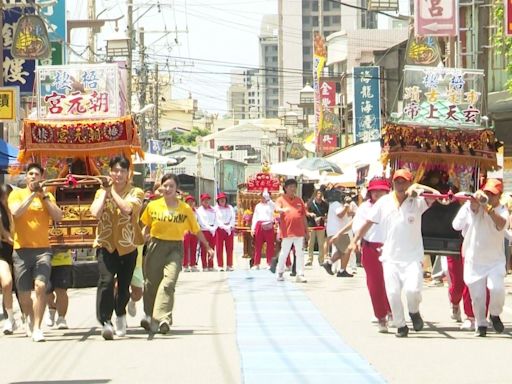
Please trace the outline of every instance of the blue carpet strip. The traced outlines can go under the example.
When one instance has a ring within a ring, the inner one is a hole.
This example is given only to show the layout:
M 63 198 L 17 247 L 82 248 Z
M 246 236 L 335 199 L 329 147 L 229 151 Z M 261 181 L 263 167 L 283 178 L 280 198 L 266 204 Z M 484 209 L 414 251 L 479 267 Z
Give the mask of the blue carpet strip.
M 229 284 L 236 304 L 237 340 L 241 358 L 242 379 L 245 384 L 301 383 L 343 383 L 352 384 L 385 383 L 382 377 L 357 353 L 346 344 L 302 291 L 291 282 L 276 282 L 275 275 L 266 270 L 257 271 L 237 271 L 229 274 Z

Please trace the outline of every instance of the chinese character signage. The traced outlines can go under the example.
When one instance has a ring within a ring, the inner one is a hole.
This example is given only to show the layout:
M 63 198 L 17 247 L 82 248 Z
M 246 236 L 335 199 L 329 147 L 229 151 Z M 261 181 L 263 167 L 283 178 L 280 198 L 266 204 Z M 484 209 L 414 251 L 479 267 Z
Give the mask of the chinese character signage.
M 406 65 L 412 65 L 435 66 L 441 62 L 441 52 L 437 37 L 425 37 L 415 36 L 411 33 L 408 40 L 406 51 Z
M 41 65 L 62 65 L 64 62 L 64 54 L 63 43 L 66 39 L 66 21 L 65 0 L 56 0 L 56 2 L 51 5 L 47 5 L 40 10 L 40 14 L 48 21 L 48 32 L 51 43 L 51 58 L 40 62 Z
M 455 127 L 480 127 L 482 96 L 484 81 L 484 74 L 482 70 L 478 70 L 458 68 L 426 67 L 405 66 L 404 72 L 403 107 L 401 122 L 432 126 Z
M 3 10 L 3 26 L 2 30 L 3 42 L 3 67 L 4 85 L 9 86 L 15 86 L 19 87 L 21 93 L 33 93 L 35 78 L 35 60 L 29 60 L 21 58 L 14 58 L 11 52 L 13 45 L 15 32 L 18 21 L 23 14 L 34 14 L 34 7 L 30 6 L 24 6 L 23 9 L 18 7 L 13 8 L 9 7 Z M 21 2 L 11 1 L 9 4 L 4 1 L 4 5 L 10 5 L 21 4 L 19 5 L 33 4 L 34 0 L 19 1 Z
M 43 59 L 50 56 L 50 44 L 46 27 L 42 18 L 36 15 L 24 15 L 19 20 L 15 29 L 14 40 L 11 50 L 13 57 L 24 59 Z
M 458 26 L 457 20 L 458 18 L 458 2 L 455 0 L 415 0 L 415 15 L 414 19 L 415 23 L 415 33 L 419 36 L 457 36 Z
M 19 102 L 19 92 L 17 87 L 0 87 L 0 122 L 15 122 L 18 120 Z
M 119 89 L 118 85 L 119 75 L 117 64 L 90 64 L 75 66 L 42 66 L 37 68 L 38 106 L 38 117 L 42 119 L 81 119 L 115 117 L 119 117 Z
M 506 36 L 511 36 L 512 38 L 512 0 L 505 0 L 504 9 L 504 17 L 505 27 L 504 31 Z
M 320 81 L 320 93 L 321 103 L 323 110 L 334 107 L 336 104 L 336 83 L 331 81 Z
M 315 32 L 313 44 L 314 48 L 313 63 L 313 77 L 314 99 L 315 124 L 316 152 L 321 152 L 322 151 L 320 139 L 320 135 L 323 128 L 323 111 L 321 97 L 320 82 L 320 78 L 323 72 L 324 64 L 325 66 L 327 52 L 326 51 L 325 41 L 322 35 L 317 32 Z
M 354 67 L 353 72 L 354 88 L 353 116 L 354 138 L 354 142 L 368 142 L 380 139 L 381 120 L 380 111 L 380 67 L 369 66 L 363 67 Z

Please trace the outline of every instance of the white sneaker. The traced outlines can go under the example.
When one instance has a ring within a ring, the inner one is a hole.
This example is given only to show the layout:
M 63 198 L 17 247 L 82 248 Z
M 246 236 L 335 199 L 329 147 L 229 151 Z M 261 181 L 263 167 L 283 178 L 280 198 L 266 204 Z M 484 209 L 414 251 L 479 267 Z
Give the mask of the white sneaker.
M 461 314 L 461 310 L 459 305 L 452 305 L 452 310 L 451 319 L 455 320 L 457 322 L 462 322 Z
M 227 269 L 228 272 L 234 271 L 234 268 L 230 266 L 228 266 Z
M 136 315 L 137 310 L 136 306 L 136 302 L 132 301 L 132 299 L 130 299 L 127 305 L 127 310 L 128 314 L 132 317 L 135 317 Z
M 55 323 L 55 319 L 56 311 L 55 309 L 49 309 L 46 316 L 45 323 L 48 327 L 53 327 Z
M 191 272 L 199 272 L 199 270 L 197 266 L 192 266 L 190 269 Z
M 388 325 L 386 319 L 383 319 L 378 321 L 378 332 L 381 333 L 388 333 Z
M 61 316 L 59 316 L 56 321 L 55 324 L 57 328 L 61 330 L 68 329 L 68 327 L 67 322 L 65 318 Z
M 277 280 L 278 281 L 282 281 L 286 280 L 284 278 L 284 274 L 282 273 L 278 273 Z
M 260 265 L 255 265 L 250 268 L 253 270 L 259 270 L 260 269 Z
M 15 321 L 8 318 L 4 320 L 3 333 L 5 335 L 11 335 L 17 327 Z
M 126 336 L 126 316 L 124 315 L 116 318 L 116 336 L 117 336 L 121 337 Z
M 113 340 L 113 335 L 114 333 L 112 324 L 110 322 L 106 322 L 103 326 L 101 336 L 106 340 Z
M 300 275 L 297 275 L 295 281 L 295 282 L 300 283 L 307 283 L 307 281 L 304 276 Z
M 25 319 L 25 330 L 27 337 L 32 337 L 33 329 L 33 324 L 31 319 L 30 316 L 27 316 Z
M 461 330 L 471 331 L 475 330 L 475 323 L 474 319 L 466 318 L 460 327 Z
M 35 342 L 43 342 L 45 341 L 45 337 L 41 329 L 37 329 L 33 331 L 32 336 L 32 340 Z

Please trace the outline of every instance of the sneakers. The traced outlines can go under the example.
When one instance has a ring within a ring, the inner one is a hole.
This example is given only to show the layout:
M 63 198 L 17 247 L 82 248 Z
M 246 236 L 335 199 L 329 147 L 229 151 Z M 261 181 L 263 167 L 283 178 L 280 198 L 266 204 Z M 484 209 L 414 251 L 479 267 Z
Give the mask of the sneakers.
M 297 275 L 297 273 L 293 271 L 290 273 L 290 277 L 296 277 Z
M 45 320 L 45 324 L 49 327 L 53 327 L 55 323 L 56 310 L 54 309 L 49 309 Z
M 8 318 L 6 319 L 5 319 L 3 327 L 3 334 L 6 335 L 11 335 L 16 329 L 17 328 L 16 323 L 15 321 Z
M 460 327 L 461 330 L 470 331 L 476 330 L 475 329 L 475 320 L 471 318 L 466 318 Z
M 161 321 L 159 325 L 159 332 L 162 334 L 167 334 L 170 330 L 170 326 L 168 322 L 166 321 Z
M 65 318 L 61 316 L 59 316 L 56 321 L 55 324 L 57 328 L 58 329 L 63 330 L 68 329 L 68 326 Z
M 35 329 L 37 330 L 33 330 L 32 336 L 32 340 L 35 342 L 43 342 L 45 341 L 45 337 L 42 330 L 40 329 Z
M 130 299 L 127 305 L 127 311 L 128 313 L 131 317 L 135 317 L 136 315 L 137 310 L 136 306 L 136 302 L 135 302 L 131 299 Z
M 496 316 L 490 315 L 490 319 L 493 325 L 493 327 L 496 333 L 500 334 L 504 332 L 504 326 L 499 316 Z
M 388 331 L 388 326 L 387 321 L 384 317 L 384 319 L 380 319 L 378 322 L 378 332 L 381 333 L 387 333 Z
M 224 272 L 224 267 L 219 267 L 218 270 L 220 272 Z
M 251 268 L 251 270 L 259 270 L 260 269 L 260 265 L 253 265 Z
M 415 313 L 409 313 L 410 316 L 413 324 L 413 329 L 417 332 L 421 331 L 423 329 L 424 325 L 423 319 L 422 318 L 419 312 Z
M 486 337 L 487 331 L 487 327 L 485 326 L 480 326 L 476 329 L 475 334 L 475 336 L 478 337 Z
M 285 280 L 284 277 L 283 273 L 278 273 L 277 280 L 278 281 L 283 281 Z
M 452 312 L 451 319 L 455 320 L 457 322 L 462 322 L 461 314 L 461 310 L 459 305 L 452 305 Z
M 186 266 L 187 267 L 183 267 L 183 272 L 190 272 L 190 270 L 191 272 L 190 267 Z
M 117 336 L 122 337 L 126 336 L 126 315 L 124 315 L 116 318 L 116 332 L 115 332 Z
M 112 324 L 110 322 L 106 322 L 103 326 L 101 336 L 106 340 L 113 340 L 114 331 L 113 328 Z
M 322 265 L 322 266 L 326 271 L 329 275 L 334 275 L 333 271 L 332 270 L 332 264 L 327 261 L 325 261 Z
M 407 337 L 409 332 L 409 329 L 406 324 L 405 326 L 401 327 L 398 328 L 396 333 L 395 336 L 399 338 L 403 338 Z
M 336 277 L 352 277 L 354 276 L 345 270 L 341 271 L 338 271 L 336 275 Z
M 300 283 L 307 283 L 307 281 L 304 276 L 300 275 L 297 275 L 295 281 L 295 282 Z
M 190 269 L 191 272 L 199 272 L 199 270 L 197 266 L 191 266 Z
M 305 265 L 305 267 L 312 267 L 312 262 L 307 262 Z
M 228 266 L 227 269 L 228 272 L 230 272 L 234 271 L 234 268 L 232 266 Z

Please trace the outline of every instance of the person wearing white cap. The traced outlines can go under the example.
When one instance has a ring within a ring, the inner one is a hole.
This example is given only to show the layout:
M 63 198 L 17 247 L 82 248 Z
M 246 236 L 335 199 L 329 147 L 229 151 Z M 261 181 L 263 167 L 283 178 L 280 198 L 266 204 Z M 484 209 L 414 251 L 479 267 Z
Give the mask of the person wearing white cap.
M 489 309 L 490 319 L 496 332 L 501 334 L 504 330 L 504 326 L 500 318 L 505 302 L 505 278 L 506 272 L 505 265 L 504 240 L 506 225 L 509 216 L 507 208 L 500 203 L 500 198 L 503 191 L 503 183 L 496 179 L 488 179 L 482 189 L 476 192 L 475 198 L 465 203 L 454 220 L 453 227 L 457 230 L 465 230 L 462 251 L 464 258 L 464 281 L 468 287 L 470 292 L 475 319 L 475 336 L 486 337 L 488 325 L 486 317 L 486 301 L 487 295 L 486 288 L 490 289 Z M 478 200 L 483 200 L 484 193 L 489 204 L 483 205 Z
M 274 255 L 275 245 L 274 216 L 274 204 L 271 199 L 269 192 L 266 190 L 261 193 L 261 200 L 255 207 L 251 224 L 251 234 L 253 235 L 255 244 L 254 249 L 254 269 L 259 269 L 263 244 L 266 243 L 266 255 L 267 265 L 270 266 Z
M 216 231 L 218 227 L 217 217 L 215 209 L 210 205 L 211 196 L 207 193 L 200 194 L 201 205 L 197 208 L 196 213 L 201 231 L 211 248 L 215 249 L 216 240 L 215 239 Z M 202 267 L 203 271 L 213 271 L 213 258 L 208 255 L 207 248 L 202 244 L 200 248 Z
M 407 299 L 408 311 L 412 321 L 414 330 L 419 331 L 423 330 L 424 323 L 419 311 L 423 281 L 422 261 L 424 254 L 421 226 L 421 215 L 433 204 L 433 199 L 427 199 L 418 195 L 417 191 L 421 189 L 432 193 L 439 194 L 438 190 L 418 184 L 413 184 L 413 176 L 409 170 L 399 169 L 393 174 L 393 192 L 382 197 L 376 203 L 367 217 L 366 221 L 353 239 L 346 253 L 356 250 L 359 242 L 374 224 L 378 223 L 385 232 L 381 257 L 387 296 L 391 309 L 394 323 L 397 327 L 396 337 L 408 337 L 409 329 L 406 324 L 401 296 L 403 289 Z
M 220 192 L 217 196 L 217 205 L 215 206 L 215 210 L 217 218 L 218 226 L 216 233 L 216 242 L 217 262 L 219 270 L 223 272 L 224 264 L 224 257 L 223 252 L 225 247 L 226 251 L 227 271 L 233 271 L 233 254 L 234 240 L 235 218 L 235 213 L 233 207 L 229 204 L 227 204 L 227 197 L 224 192 Z

